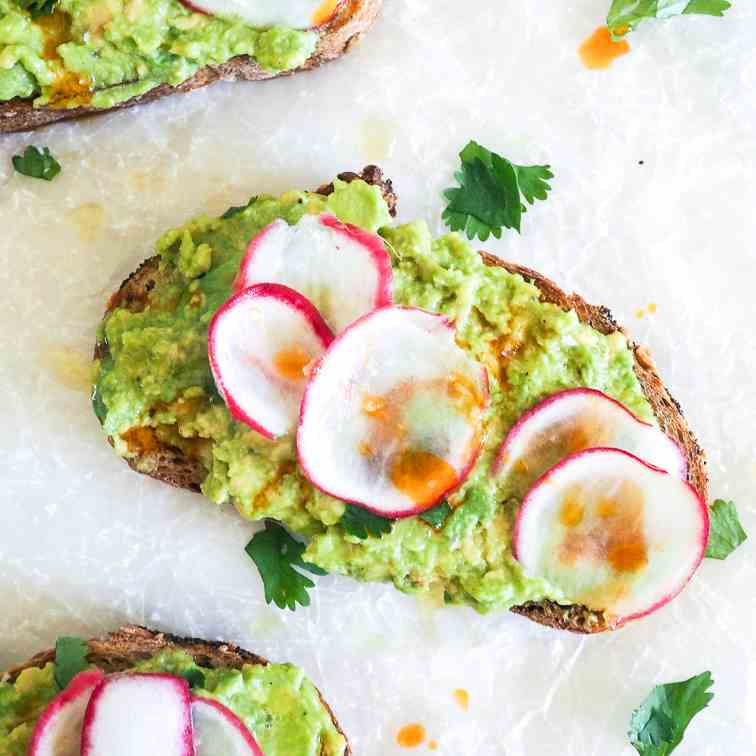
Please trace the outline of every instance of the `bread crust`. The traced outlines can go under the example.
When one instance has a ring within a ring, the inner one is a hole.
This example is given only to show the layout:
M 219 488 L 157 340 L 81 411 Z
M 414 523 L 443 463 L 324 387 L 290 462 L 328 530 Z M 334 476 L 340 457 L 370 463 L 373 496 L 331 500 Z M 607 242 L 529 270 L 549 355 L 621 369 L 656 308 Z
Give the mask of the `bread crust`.
M 634 369 L 644 394 L 652 408 L 661 429 L 680 444 L 688 463 L 688 480 L 704 499 L 708 502 L 708 480 L 705 454 L 690 429 L 679 405 L 664 386 L 649 352 L 646 348 L 628 340 L 634 356 Z M 520 275 L 539 289 L 542 300 L 558 306 L 565 310 L 574 310 L 581 321 L 603 334 L 610 334 L 618 331 L 628 336 L 617 323 L 608 308 L 589 304 L 577 294 L 568 294 L 548 278 L 533 270 L 517 264 L 504 261 L 481 250 L 481 256 L 487 265 L 503 267 L 511 273 Z M 177 487 L 198 491 L 206 473 L 198 461 L 190 459 L 178 449 L 165 445 L 127 462 L 134 469 Z M 582 634 L 601 632 L 615 628 L 605 615 L 580 605 L 565 606 L 545 600 L 514 607 L 510 611 L 547 626 Z M 126 280 L 110 300 L 106 313 L 119 306 L 141 309 L 147 294 L 158 282 L 158 257 L 152 257 Z M 347 181 L 360 178 L 380 187 L 394 215 L 397 199 L 391 183 L 376 166 L 368 166 L 361 174 L 343 173 L 338 177 Z M 316 190 L 324 195 L 330 193 L 333 185 L 326 185 Z M 95 357 L 103 356 L 95 349 Z
M 268 660 L 232 644 L 178 636 L 155 631 L 136 625 L 125 625 L 114 632 L 88 641 L 89 648 L 88 661 L 108 673 L 128 670 L 137 663 L 148 659 L 165 650 L 180 650 L 189 654 L 199 666 L 210 668 L 227 668 L 240 669 L 245 665 L 269 665 Z M 21 672 L 29 668 L 41 668 L 55 659 L 55 649 L 49 649 L 34 656 L 26 662 L 7 671 L 1 678 L 4 682 L 15 682 Z M 328 704 L 318 689 L 320 700 L 330 715 L 334 725 L 347 742 L 345 756 L 351 756 L 352 751 L 345 735 Z
M 222 64 L 205 66 L 186 81 L 176 86 L 162 84 L 143 94 L 106 109 L 90 107 L 66 108 L 34 108 L 32 100 L 16 98 L 0 105 L 0 134 L 32 130 L 59 121 L 96 115 L 141 105 L 170 95 L 189 92 L 209 85 L 217 81 L 262 81 L 316 68 L 325 63 L 340 57 L 355 45 L 376 19 L 384 0 L 347 0 L 339 12 L 323 29 L 316 49 L 312 56 L 299 68 L 279 73 L 273 73 L 264 70 L 249 56 L 237 56 Z

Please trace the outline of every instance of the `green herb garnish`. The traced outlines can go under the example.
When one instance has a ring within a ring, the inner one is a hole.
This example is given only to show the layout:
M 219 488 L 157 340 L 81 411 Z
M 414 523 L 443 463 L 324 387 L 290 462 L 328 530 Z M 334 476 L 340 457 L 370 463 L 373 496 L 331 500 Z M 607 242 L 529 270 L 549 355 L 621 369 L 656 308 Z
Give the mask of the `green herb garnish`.
M 447 189 L 443 196 L 450 202 L 441 217 L 452 231 L 464 231 L 470 240 L 476 237 L 484 241 L 492 234 L 497 238 L 501 237 L 503 227 L 520 231 L 522 214 L 527 210 L 523 200 L 532 205 L 536 199 L 544 200 L 551 188 L 547 181 L 554 177 L 549 166 L 518 166 L 471 140 L 460 154 L 461 168 L 455 175 L 460 187 Z
M 59 690 L 65 689 L 73 678 L 88 667 L 87 656 L 89 652 L 88 643 L 77 637 L 58 637 L 55 648 L 55 655 L 54 678 Z
M 705 556 L 709 558 L 721 560 L 726 558 L 747 539 L 747 535 L 740 522 L 734 502 L 716 499 L 710 509 L 710 527 L 708 541 Z
M 419 515 L 420 519 L 431 525 L 435 529 L 441 529 L 445 523 L 448 517 L 453 510 L 446 499 L 439 504 Z
M 32 18 L 36 18 L 43 16 L 51 15 L 55 9 L 59 1 L 60 0 L 20 0 L 21 7 L 29 12 Z
M 244 550 L 255 563 L 263 580 L 266 603 L 273 602 L 280 608 L 296 609 L 296 605 L 309 606 L 311 600 L 307 590 L 314 587 L 314 582 L 295 568 L 303 569 L 317 575 L 326 575 L 326 571 L 312 564 L 305 562 L 301 558 L 306 546 L 292 537 L 281 525 L 271 521 L 267 521 L 264 529 L 255 534 Z
M 375 514 L 370 511 L 352 504 L 347 505 L 339 523 L 343 528 L 347 534 L 351 535 L 360 539 L 365 539 L 369 536 L 374 536 L 379 537 L 391 531 L 393 521 Z
M 50 181 L 56 177 L 61 171 L 61 166 L 53 156 L 47 147 L 43 147 L 41 151 L 36 147 L 29 145 L 22 155 L 17 155 L 13 156 L 12 161 L 14 169 L 19 173 L 29 177 Z
M 637 26 L 641 22 L 646 19 L 655 18 L 663 19 L 686 14 L 701 14 L 721 17 L 732 4 L 727 0 L 613 0 L 607 16 L 607 25 L 615 38 L 622 37 Z
M 240 206 L 234 206 L 230 207 L 222 214 L 221 219 L 229 219 L 234 217 L 240 214 L 249 207 L 257 200 L 257 196 L 253 196 L 246 205 Z
M 206 680 L 204 672 L 200 669 L 196 668 L 190 668 L 178 673 L 182 677 L 184 678 L 192 689 L 201 689 L 205 687 Z
M 686 728 L 694 716 L 708 705 L 714 694 L 708 691 L 714 683 L 709 671 L 684 681 L 656 686 L 638 708 L 633 712 L 628 735 L 632 745 L 641 756 L 668 756 L 682 741 Z

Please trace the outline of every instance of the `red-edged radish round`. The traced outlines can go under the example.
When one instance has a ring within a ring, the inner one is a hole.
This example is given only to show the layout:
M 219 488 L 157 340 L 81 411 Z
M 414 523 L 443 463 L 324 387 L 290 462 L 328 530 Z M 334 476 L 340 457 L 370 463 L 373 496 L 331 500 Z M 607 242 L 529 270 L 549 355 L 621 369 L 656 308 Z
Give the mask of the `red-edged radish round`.
M 707 506 L 692 486 L 622 450 L 599 448 L 579 452 L 568 457 L 543 475 L 525 497 L 516 519 L 513 543 L 515 555 L 528 576 L 544 579 L 560 589 L 569 600 L 608 614 L 617 625 L 647 614 L 662 606 L 679 593 L 689 580 L 703 557 L 708 537 L 709 519 Z
M 502 477 L 511 475 L 519 491 L 523 492 L 548 469 L 568 455 L 588 448 L 607 447 L 623 449 L 683 480 L 687 478 L 687 460 L 680 446 L 655 426 L 641 420 L 623 405 L 600 391 L 586 388 L 577 388 L 559 392 L 548 397 L 526 412 L 508 433 L 499 450 L 493 469 L 494 474 Z
M 343 0 L 182 0 L 190 9 L 211 15 L 227 17 L 239 17 L 251 26 L 262 28 L 276 26 L 280 26 L 304 30 L 325 25 L 336 15 Z
M 152 754 L 163 756 L 194 756 L 189 685 L 184 679 L 173 675 L 152 673 L 148 674 L 126 673 L 106 677 L 96 688 L 86 709 L 81 741 L 81 756 L 132 756 Z
M 93 692 L 105 675 L 99 670 L 89 670 L 80 673 L 73 678 L 65 689 L 50 702 L 37 721 L 31 739 L 28 752 L 29 756 L 80 756 L 80 750 L 82 727 L 86 709 Z
M 264 756 L 254 738 L 246 726 L 232 711 L 215 699 L 192 696 L 191 703 L 195 756 Z
M 267 283 L 253 286 L 236 294 L 217 311 L 209 326 L 208 345 L 210 365 L 218 389 L 235 419 L 248 425 L 266 437 L 273 438 L 286 434 L 295 428 L 306 380 L 306 367 L 322 354 L 334 337 L 314 306 L 301 294 L 283 285 Z
M 343 223 L 331 215 L 323 214 L 318 216 L 306 215 L 295 225 L 291 226 L 279 219 L 266 226 L 248 245 L 235 285 L 237 290 L 259 283 L 272 282 L 288 286 L 301 293 L 313 303 L 333 331 L 337 333 L 359 317 L 377 308 L 391 303 L 392 271 L 390 259 L 381 238 L 354 226 Z
M 454 326 L 444 317 L 417 309 L 391 306 L 374 311 L 353 324 L 334 341 L 313 370 L 303 398 L 297 440 L 299 463 L 311 482 L 326 493 L 386 516 L 402 517 L 430 508 L 467 478 L 480 449 L 482 418 L 489 401 L 486 369 L 467 355 L 455 342 Z

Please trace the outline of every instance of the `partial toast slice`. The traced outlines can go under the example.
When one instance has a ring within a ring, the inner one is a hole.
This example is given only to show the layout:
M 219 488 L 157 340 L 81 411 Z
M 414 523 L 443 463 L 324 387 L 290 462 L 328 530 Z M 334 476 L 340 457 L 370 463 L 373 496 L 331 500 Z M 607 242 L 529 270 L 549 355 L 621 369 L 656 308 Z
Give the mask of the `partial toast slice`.
M 708 481 L 705 455 L 689 427 L 680 407 L 664 386 L 649 351 L 644 347 L 629 341 L 635 360 L 635 372 L 662 430 L 679 443 L 685 454 L 688 464 L 688 480 L 708 502 Z M 553 282 L 535 271 L 522 266 L 504 261 L 485 252 L 480 252 L 486 264 L 503 267 L 510 272 L 520 275 L 540 290 L 542 300 L 576 312 L 580 320 L 603 334 L 610 334 L 616 331 L 624 332 L 606 307 L 590 305 L 578 295 L 566 293 Z M 185 455 L 180 449 L 152 440 L 138 456 L 127 461 L 132 468 L 177 487 L 198 491 L 207 473 L 199 462 Z M 608 630 L 610 626 L 603 614 L 579 605 L 564 606 L 550 601 L 539 601 L 513 607 L 512 611 L 547 626 L 579 633 L 593 633 Z M 109 302 L 106 314 L 117 307 L 126 307 L 134 311 L 143 309 L 148 294 L 159 281 L 158 257 L 149 259 L 125 281 Z M 393 215 L 397 200 L 391 181 L 384 178 L 380 169 L 369 165 L 361 174 L 341 173 L 338 178 L 348 181 L 359 178 L 380 187 Z M 327 185 L 316 190 L 322 194 L 330 194 L 333 186 Z M 96 351 L 95 358 L 105 356 Z
M 183 637 L 157 632 L 135 625 L 125 625 L 114 632 L 88 641 L 89 648 L 88 661 L 107 673 L 112 673 L 131 669 L 136 663 L 149 659 L 164 650 L 183 651 L 190 655 L 200 667 L 240 669 L 245 665 L 268 665 L 268 660 L 231 644 Z M 54 648 L 37 654 L 24 663 L 11 669 L 0 677 L 0 681 L 14 683 L 21 672 L 32 667 L 41 668 L 56 658 Z M 347 742 L 345 756 L 352 754 L 347 738 L 322 694 L 318 691 L 321 702 L 330 715 L 334 725 Z M 322 756 L 329 756 L 324 751 Z
M 66 108 L 33 107 L 32 101 L 19 98 L 0 104 L 0 133 L 7 133 L 31 130 L 54 122 L 109 112 L 147 103 L 169 95 L 189 92 L 219 81 L 260 81 L 315 68 L 322 64 L 340 57 L 350 49 L 370 27 L 377 17 L 383 0 L 346 0 L 335 17 L 322 29 L 316 50 L 310 58 L 299 68 L 279 74 L 264 70 L 249 56 L 237 56 L 222 64 L 206 66 L 178 86 L 163 84 L 137 97 L 132 98 L 108 109 L 88 107 Z

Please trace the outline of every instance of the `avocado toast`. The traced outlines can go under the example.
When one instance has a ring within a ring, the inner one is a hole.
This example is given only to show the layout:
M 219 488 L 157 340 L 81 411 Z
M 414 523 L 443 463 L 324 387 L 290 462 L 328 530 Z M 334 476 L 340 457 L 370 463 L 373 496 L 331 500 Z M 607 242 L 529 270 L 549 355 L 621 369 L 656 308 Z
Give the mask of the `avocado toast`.
M 231 709 L 250 729 L 266 756 L 347 756 L 351 750 L 333 714 L 319 692 L 300 670 L 288 664 L 272 664 L 262 658 L 230 644 L 179 637 L 129 625 L 103 637 L 89 640 L 86 659 L 89 669 L 100 670 L 109 676 L 125 673 L 176 675 L 189 681 L 193 694 L 216 701 Z M 54 649 L 36 655 L 25 663 L 8 671 L 0 679 L 0 755 L 11 756 L 25 754 L 34 726 L 47 705 L 58 691 Z
M 214 16 L 215 5 L 211 2 L 208 10 L 180 0 L 133 0 L 116 11 L 105 0 L 70 0 L 44 5 L 42 13 L 16 0 L 1 0 L 0 5 L 0 133 L 30 130 L 58 121 L 126 108 L 178 93 L 190 92 L 218 81 L 263 80 L 311 69 L 337 58 L 350 49 L 377 18 L 382 0 L 346 0 L 315 3 L 317 17 L 305 22 L 307 27 L 293 28 L 278 23 L 279 15 L 265 2 L 250 3 L 251 7 L 264 6 L 260 21 L 242 19 L 232 7 L 227 13 L 223 2 Z
M 519 500 L 509 482 L 492 481 L 489 471 L 498 446 L 519 417 L 544 396 L 563 389 L 591 386 L 618 400 L 644 421 L 653 421 L 680 446 L 687 461 L 687 478 L 702 498 L 708 493 L 704 458 L 677 405 L 665 389 L 646 350 L 629 342 L 605 308 L 593 307 L 533 271 L 475 252 L 455 234 L 434 241 L 423 223 L 387 228 L 397 200 L 391 185 L 374 166 L 359 175 L 346 174 L 316 192 L 254 198 L 246 208 L 234 208 L 216 221 L 201 219 L 165 236 L 158 246 L 161 255 L 149 259 L 111 298 L 94 353 L 100 369 L 94 392 L 95 409 L 112 444 L 134 469 L 185 489 L 201 490 L 216 503 L 232 502 L 247 519 L 274 518 L 310 540 L 304 559 L 322 568 L 366 580 L 390 580 L 403 591 L 436 595 L 448 604 L 463 603 L 482 611 L 507 608 L 544 624 L 577 632 L 598 632 L 614 626 L 610 617 L 571 601 L 552 586 L 525 576 L 512 553 L 512 533 Z M 270 441 L 232 421 L 214 384 L 207 360 L 207 323 L 230 291 L 246 242 L 276 217 L 295 224 L 304 214 L 326 210 L 369 231 L 380 230 L 392 260 L 395 302 L 442 313 L 457 322 L 458 343 L 488 368 L 493 410 L 488 416 L 483 448 L 467 481 L 449 496 L 450 514 L 438 528 L 415 516 L 393 521 L 389 534 L 359 539 L 349 534 L 341 522 L 346 505 L 311 487 L 297 462 L 292 438 Z

